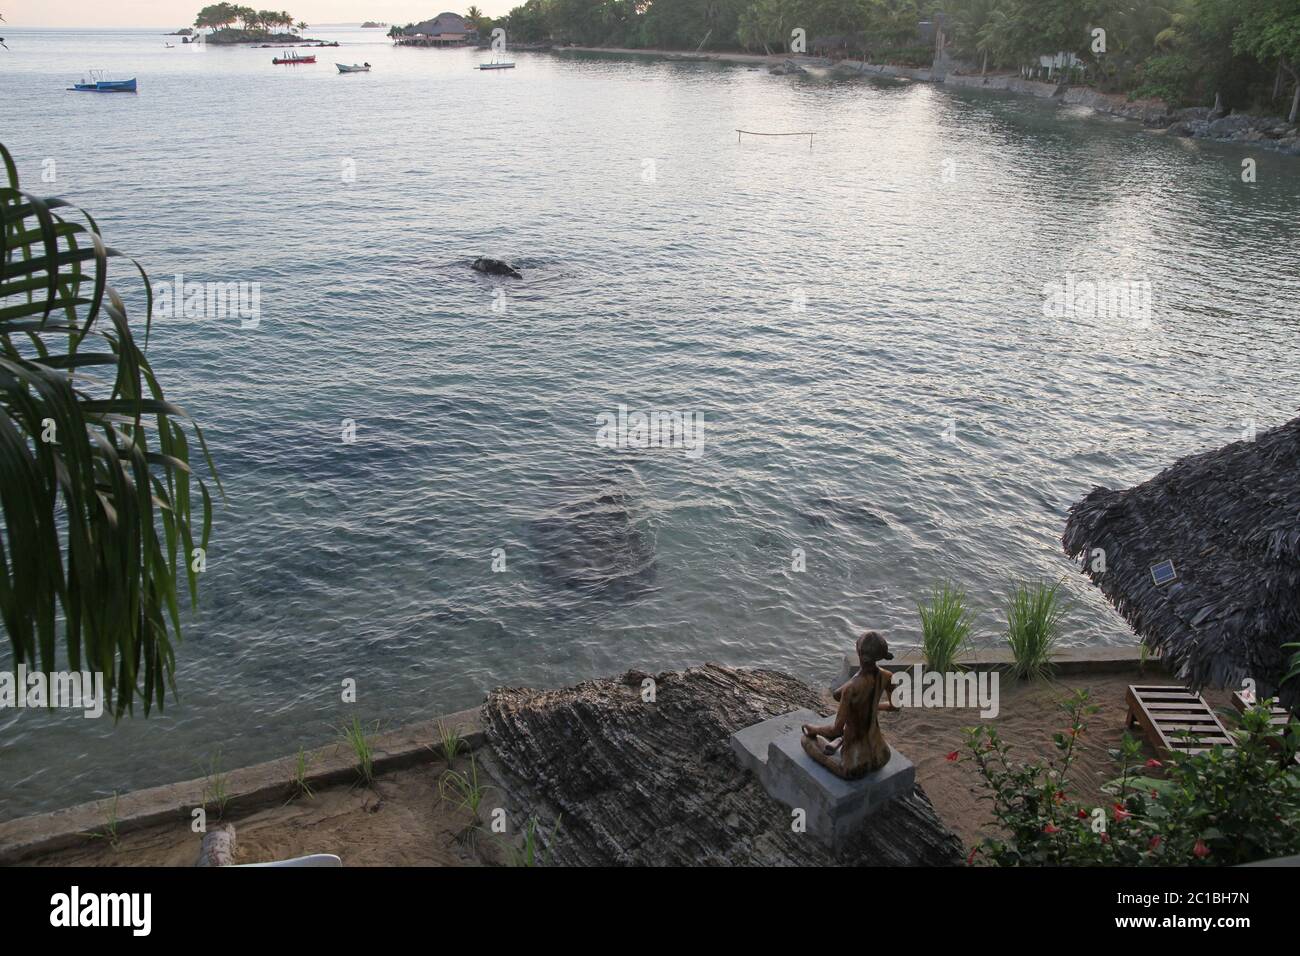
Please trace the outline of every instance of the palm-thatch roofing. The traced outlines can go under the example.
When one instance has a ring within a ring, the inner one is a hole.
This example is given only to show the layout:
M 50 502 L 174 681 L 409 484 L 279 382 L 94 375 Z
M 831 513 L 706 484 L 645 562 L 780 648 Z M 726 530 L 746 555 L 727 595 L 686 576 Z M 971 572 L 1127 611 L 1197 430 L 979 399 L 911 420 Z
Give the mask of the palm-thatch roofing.
M 1063 538 L 1066 553 L 1084 562 L 1084 570 L 1148 646 L 1157 650 L 1191 686 L 1239 687 L 1245 678 L 1253 679 L 1260 694 L 1275 694 L 1290 654 L 1280 645 L 1300 640 L 1300 423 L 1299 419 L 1212 452 L 1186 457 L 1144 483 L 1122 492 L 1098 487 L 1071 508 Z M 1151 568 L 1171 560 L 1177 577 L 1171 583 L 1156 584 Z M 1282 702 L 1290 707 L 1300 703 L 1300 679 L 1281 687 Z M 1104 567 L 1094 560 L 1095 549 L 1103 549 Z

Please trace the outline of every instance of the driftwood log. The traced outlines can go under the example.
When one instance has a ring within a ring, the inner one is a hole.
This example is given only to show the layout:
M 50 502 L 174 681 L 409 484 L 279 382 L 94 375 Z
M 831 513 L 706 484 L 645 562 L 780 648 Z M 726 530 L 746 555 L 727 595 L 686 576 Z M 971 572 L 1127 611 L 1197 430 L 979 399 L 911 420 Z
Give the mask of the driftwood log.
M 203 837 L 198 860 L 195 866 L 204 867 L 233 866 L 236 844 L 234 825 L 227 824 L 207 832 Z
M 711 664 L 654 676 L 654 702 L 643 700 L 643 682 L 650 676 L 632 670 L 621 678 L 592 681 L 557 691 L 500 688 L 490 694 L 484 706 L 494 763 L 523 818 L 536 817 L 542 835 L 553 835 L 547 850 L 548 863 L 566 865 L 813 865 L 856 863 L 871 865 L 949 865 L 961 862 L 962 843 L 938 818 L 921 788 L 874 814 L 859 835 L 835 857 L 809 833 L 793 833 L 789 808 L 771 799 L 754 776 L 740 767 L 728 746 L 731 732 L 798 708 L 824 708 L 821 695 L 795 678 L 769 670 L 739 670 Z

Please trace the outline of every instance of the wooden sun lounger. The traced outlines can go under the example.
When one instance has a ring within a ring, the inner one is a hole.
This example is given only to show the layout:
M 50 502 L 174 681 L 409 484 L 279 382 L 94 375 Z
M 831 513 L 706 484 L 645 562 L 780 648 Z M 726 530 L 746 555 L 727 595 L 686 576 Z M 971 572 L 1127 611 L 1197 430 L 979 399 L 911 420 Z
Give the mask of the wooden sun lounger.
M 1202 696 L 1178 685 L 1129 685 L 1127 693 L 1128 712 L 1127 727 L 1138 726 L 1149 744 L 1163 757 L 1173 753 L 1192 755 L 1205 752 L 1217 745 L 1228 747 L 1236 746 L 1226 729 Z M 1192 737 L 1179 736 L 1184 732 L 1191 733 Z

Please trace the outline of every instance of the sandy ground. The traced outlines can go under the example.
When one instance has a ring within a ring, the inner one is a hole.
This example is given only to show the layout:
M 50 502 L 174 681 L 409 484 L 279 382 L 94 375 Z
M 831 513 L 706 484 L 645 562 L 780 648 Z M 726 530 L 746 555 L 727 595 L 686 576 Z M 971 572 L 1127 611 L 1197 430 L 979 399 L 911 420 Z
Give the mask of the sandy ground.
M 439 762 L 380 776 L 371 788 L 341 786 L 319 791 L 315 795 L 228 821 L 236 826 L 238 863 L 260 862 L 322 852 L 336 853 L 346 865 L 447 866 L 502 864 L 512 855 L 495 837 L 481 836 L 470 844 L 464 839 L 469 813 L 440 797 L 438 783 L 447 767 Z M 1052 752 L 1051 733 L 1066 728 L 1066 718 L 1058 704 L 1076 688 L 1086 688 L 1101 709 L 1093 718 L 1080 746 L 1072 790 L 1082 797 L 1103 802 L 1100 786 L 1118 774 L 1108 750 L 1117 747 L 1124 732 L 1126 686 L 1138 679 L 1129 674 L 1070 678 L 1067 683 L 1001 681 L 1000 714 L 993 722 L 1021 759 Z M 970 847 L 990 831 L 991 815 L 978 774 L 964 754 L 962 729 L 980 721 L 977 710 L 912 709 L 883 715 L 885 737 L 916 764 L 918 777 L 940 816 Z M 102 838 L 31 862 L 37 865 L 191 866 L 197 857 L 201 838 L 180 824 L 124 834 L 116 848 Z M 1212 707 L 1226 707 L 1227 695 L 1206 693 Z M 1167 678 L 1153 674 L 1140 682 L 1170 683 Z M 962 750 L 963 760 L 949 763 L 945 755 Z M 456 767 L 463 771 L 469 763 L 462 757 Z M 491 793 L 484 805 L 497 805 Z
M 1102 708 L 1091 717 L 1078 745 L 1070 792 L 1083 800 L 1097 800 L 1097 805 L 1108 806 L 1112 801 L 1101 792 L 1101 786 L 1119 775 L 1119 766 L 1107 751 L 1119 747 L 1125 730 L 1127 685 L 1134 683 L 1175 684 L 1169 677 L 1157 672 L 1141 677 L 1131 674 L 1068 677 L 1064 682 L 1019 682 L 1004 678 L 1000 684 L 1000 713 L 988 723 L 996 726 L 1003 741 L 1011 745 L 1013 759 L 1028 761 L 1036 754 L 1045 757 L 1056 753 L 1051 734 L 1068 729 L 1068 718 L 1059 705 L 1077 689 L 1088 689 L 1092 703 Z M 981 723 L 978 710 L 914 709 L 885 714 L 881 725 L 887 739 L 915 763 L 919 781 L 945 823 L 971 848 L 984 836 L 993 834 L 989 800 L 981 799 L 988 792 L 966 752 L 963 729 Z M 1203 696 L 1216 711 L 1229 705 L 1229 694 L 1207 690 Z M 958 762 L 948 762 L 947 754 L 955 750 L 962 754 Z M 1155 755 L 1144 743 L 1145 756 Z
M 464 838 L 471 817 L 454 796 L 444 800 L 439 793 L 439 780 L 448 768 L 440 762 L 376 777 L 372 787 L 342 786 L 316 791 L 313 795 L 228 820 L 236 827 L 236 863 L 263 862 L 320 853 L 336 853 L 347 866 L 474 866 L 507 862 L 509 856 L 492 837 Z M 198 856 L 202 838 L 179 821 L 175 826 L 156 827 L 123 834 L 116 848 L 103 838 L 87 838 L 86 844 L 34 860 L 29 865 L 54 866 L 193 866 Z M 463 757 L 455 765 L 463 772 L 469 764 Z

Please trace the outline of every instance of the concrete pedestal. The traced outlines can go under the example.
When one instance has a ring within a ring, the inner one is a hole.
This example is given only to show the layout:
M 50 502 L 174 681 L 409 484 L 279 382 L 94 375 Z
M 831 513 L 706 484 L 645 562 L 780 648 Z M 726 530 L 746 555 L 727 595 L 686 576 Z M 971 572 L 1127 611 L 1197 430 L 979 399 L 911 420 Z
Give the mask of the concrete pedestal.
M 792 808 L 805 810 L 808 831 L 833 848 L 859 828 L 868 816 L 893 799 L 911 793 L 915 785 L 915 769 L 910 760 L 893 748 L 885 767 L 861 778 L 846 780 L 834 775 L 811 758 L 802 748 L 800 725 L 823 719 L 809 711 L 796 711 L 743 729 L 732 735 L 731 744 L 741 764 L 758 776 L 769 795 Z M 764 742 L 768 748 L 764 759 L 759 759 L 757 752 Z

